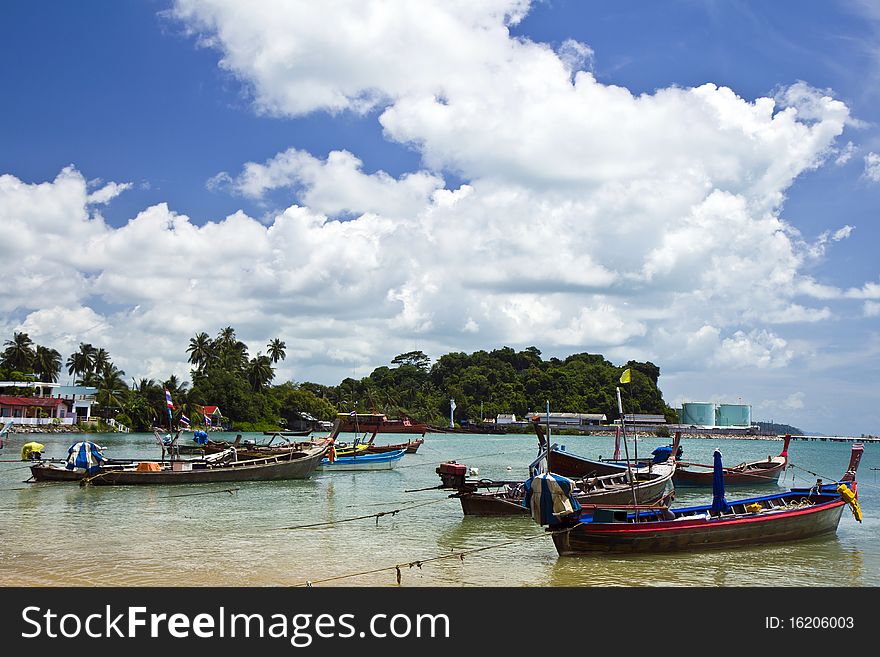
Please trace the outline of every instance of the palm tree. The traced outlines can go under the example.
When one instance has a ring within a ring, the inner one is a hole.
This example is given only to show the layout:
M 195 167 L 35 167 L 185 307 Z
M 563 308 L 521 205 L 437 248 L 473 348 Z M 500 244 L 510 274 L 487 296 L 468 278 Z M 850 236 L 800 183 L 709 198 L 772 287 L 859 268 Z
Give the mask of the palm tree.
M 236 340 L 235 330 L 232 327 L 228 326 L 220 330 L 217 340 L 221 346 L 225 346 L 234 343 Z
M 75 352 L 69 356 L 66 362 L 69 374 L 76 378 L 84 374 L 88 371 L 89 367 L 88 356 L 80 352 Z
M 279 338 L 276 338 L 271 340 L 267 346 L 268 351 L 268 355 L 271 359 L 272 363 L 276 363 L 286 358 L 286 343 Z
M 75 377 L 82 376 L 95 371 L 94 365 L 97 349 L 89 343 L 80 343 L 78 350 L 68 358 L 66 364 L 69 374 Z
M 271 359 L 267 356 L 265 356 L 258 352 L 257 356 L 249 362 L 246 372 L 246 376 L 254 391 L 259 391 L 269 384 L 274 376 L 274 370 L 271 365 Z
M 94 373 L 94 384 L 98 389 L 96 396 L 96 401 L 101 405 L 108 408 L 119 407 L 121 408 L 127 399 L 128 388 L 124 381 L 123 377 L 125 373 L 117 368 L 111 363 L 107 362 L 98 372 Z
M 29 373 L 32 368 L 35 355 L 33 342 L 26 332 L 14 332 L 13 340 L 8 340 L 4 343 L 6 347 L 2 355 L 2 362 L 3 366 L 9 369 Z
M 91 359 L 92 367 L 95 372 L 101 372 L 106 365 L 111 363 L 108 352 L 104 348 L 100 348 L 93 351 L 91 355 Z
M 214 356 L 214 344 L 206 332 L 199 332 L 195 337 L 191 338 L 187 350 L 189 354 L 188 362 L 194 365 L 200 372 Z
M 56 382 L 61 369 L 62 360 L 61 355 L 57 350 L 37 345 L 35 353 L 34 364 L 35 372 L 38 374 L 41 381 L 52 382 Z

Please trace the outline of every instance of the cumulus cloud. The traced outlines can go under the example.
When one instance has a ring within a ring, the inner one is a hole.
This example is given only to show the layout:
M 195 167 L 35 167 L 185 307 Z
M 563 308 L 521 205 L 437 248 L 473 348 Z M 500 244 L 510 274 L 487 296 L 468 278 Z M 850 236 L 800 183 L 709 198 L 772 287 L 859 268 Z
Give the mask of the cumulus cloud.
M 347 151 L 332 151 L 323 162 L 304 151 L 291 148 L 262 163 L 247 162 L 238 176 L 233 178 L 223 171 L 207 182 L 210 188 L 228 187 L 247 198 L 261 199 L 267 191 L 282 188 L 292 188 L 300 190 L 299 196 L 305 205 L 328 215 L 376 213 L 392 217 L 411 216 L 424 209 L 432 193 L 444 185 L 442 177 L 425 172 L 404 175 L 399 181 L 382 171 L 367 175 L 362 170 L 363 162 Z
M 864 158 L 864 177 L 873 182 L 880 182 L 880 155 L 870 151 Z

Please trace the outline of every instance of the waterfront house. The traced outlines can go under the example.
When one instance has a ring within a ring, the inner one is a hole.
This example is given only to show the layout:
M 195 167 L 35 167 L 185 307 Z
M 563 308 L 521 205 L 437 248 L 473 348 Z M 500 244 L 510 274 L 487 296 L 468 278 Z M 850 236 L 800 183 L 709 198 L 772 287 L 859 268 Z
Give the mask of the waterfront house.
M 96 400 L 97 388 L 86 386 L 67 386 L 56 383 L 36 382 L 0 381 L 0 389 L 10 394 L 0 394 L 0 424 L 10 420 L 19 425 L 71 425 L 91 422 L 91 410 Z M 27 394 L 13 394 L 19 392 Z

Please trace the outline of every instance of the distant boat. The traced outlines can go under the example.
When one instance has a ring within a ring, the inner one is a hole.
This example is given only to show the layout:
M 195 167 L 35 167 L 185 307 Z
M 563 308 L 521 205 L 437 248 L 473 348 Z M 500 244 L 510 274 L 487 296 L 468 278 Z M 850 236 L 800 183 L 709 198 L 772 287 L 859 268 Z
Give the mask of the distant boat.
M 428 426 L 428 433 L 459 434 L 498 435 L 506 434 L 507 432 L 503 425 L 496 425 L 493 423 L 481 423 L 477 424 L 462 424 L 458 427 L 449 428 L 431 425 Z
M 541 524 L 548 524 L 559 555 L 572 555 L 597 553 L 666 552 L 720 548 L 731 548 L 804 539 L 836 532 L 844 507 L 850 506 L 856 519 L 861 523 L 861 513 L 857 498 L 856 472 L 863 452 L 863 444 L 853 444 L 849 466 L 839 482 L 824 483 L 819 479 L 815 486 L 727 502 L 724 496 L 724 474 L 720 452 L 715 451 L 713 504 L 680 508 L 638 509 L 631 506 L 614 507 L 599 505 L 589 505 L 552 518 L 539 518 L 541 504 L 532 504 L 533 516 Z M 559 491 L 544 488 L 544 481 L 537 477 L 530 480 L 531 494 L 559 497 Z M 556 509 L 557 500 L 542 505 Z M 566 503 L 573 507 L 569 497 Z
M 405 417 L 398 419 L 390 419 L 383 413 L 360 413 L 350 414 L 340 413 L 338 417 L 341 422 L 340 432 L 349 433 L 369 432 L 376 433 L 398 433 L 424 435 L 428 430 L 428 425 Z
M 731 467 L 724 467 L 724 486 L 741 485 L 776 484 L 788 465 L 788 449 L 791 439 L 791 435 L 785 435 L 784 444 L 779 456 L 768 456 L 766 460 L 761 460 L 742 463 Z M 684 461 L 679 463 L 673 481 L 676 486 L 705 486 L 709 487 L 713 486 L 714 465 L 691 463 Z
M 264 435 L 281 436 L 291 436 L 302 437 L 310 435 L 312 432 L 311 428 L 306 430 L 288 431 L 287 430 L 281 431 L 264 431 L 263 433 Z

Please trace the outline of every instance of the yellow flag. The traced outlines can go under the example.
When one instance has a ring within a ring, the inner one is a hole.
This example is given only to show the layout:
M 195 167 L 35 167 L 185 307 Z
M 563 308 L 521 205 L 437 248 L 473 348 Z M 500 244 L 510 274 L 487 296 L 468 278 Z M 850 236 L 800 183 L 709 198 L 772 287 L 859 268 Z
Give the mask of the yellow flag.
M 630 383 L 631 381 L 631 369 L 627 368 L 629 369 L 624 370 L 620 378 L 620 383 Z

